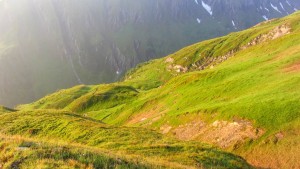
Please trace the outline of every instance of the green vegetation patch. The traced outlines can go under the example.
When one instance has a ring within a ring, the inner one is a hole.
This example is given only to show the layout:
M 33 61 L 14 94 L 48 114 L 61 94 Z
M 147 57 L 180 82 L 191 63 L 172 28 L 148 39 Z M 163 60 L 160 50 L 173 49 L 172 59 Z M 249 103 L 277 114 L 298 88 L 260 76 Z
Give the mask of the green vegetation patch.
M 223 152 L 211 146 L 205 144 L 189 142 L 180 142 L 162 135 L 155 131 L 142 128 L 118 127 L 111 127 L 98 121 L 63 111 L 24 111 L 22 112 L 16 112 L 12 114 L 7 114 L 1 115 L 0 125 L 5 127 L 0 128 L 0 133 L 7 135 L 20 135 L 33 138 L 40 140 L 54 140 L 88 146 L 92 149 L 102 149 L 113 154 L 118 154 L 125 158 L 132 159 L 136 158 L 141 163 L 146 163 L 152 165 L 158 165 L 170 168 L 183 168 L 188 166 L 193 167 L 200 166 L 218 168 L 251 168 L 242 158 L 231 154 Z M 58 153 L 58 155 L 50 156 L 52 158 L 62 159 L 71 157 L 76 159 L 76 153 L 69 152 L 62 149 L 63 156 Z M 29 148 L 37 144 L 26 144 L 21 145 Z

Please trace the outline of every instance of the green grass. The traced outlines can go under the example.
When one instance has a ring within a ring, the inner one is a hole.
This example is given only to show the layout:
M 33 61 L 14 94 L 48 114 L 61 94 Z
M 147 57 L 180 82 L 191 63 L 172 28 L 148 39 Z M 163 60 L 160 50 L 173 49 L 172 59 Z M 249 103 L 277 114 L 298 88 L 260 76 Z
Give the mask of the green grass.
M 298 12 L 287 17 L 264 23 L 250 29 L 196 44 L 185 48 L 164 58 L 151 61 L 140 65 L 128 72 L 122 81 L 112 84 L 93 86 L 82 86 L 60 91 L 31 104 L 21 106 L 17 109 L 28 111 L 38 109 L 61 109 L 89 117 L 107 124 L 120 127 L 141 127 L 158 131 L 166 125 L 173 127 L 170 133 L 179 126 L 187 124 L 196 119 L 200 119 L 207 124 L 220 120 L 232 121 L 236 119 L 244 119 L 250 121 L 254 127 L 262 129 L 265 133 L 261 138 L 243 143 L 232 151 L 242 155 L 257 165 L 266 167 L 275 166 L 282 168 L 289 168 L 288 162 L 289 158 L 296 159 L 297 150 L 292 148 L 297 146 L 299 139 L 289 131 L 299 132 L 300 88 L 300 69 L 296 67 L 300 62 L 300 13 Z M 270 39 L 243 50 L 241 48 L 260 35 L 264 35 L 281 25 L 288 25 L 291 29 L 290 33 L 274 40 Z M 224 62 L 217 64 L 213 61 L 214 67 L 199 71 L 192 65 L 206 63 L 211 59 L 228 54 L 231 51 L 235 51 L 234 55 Z M 284 133 L 284 139 L 277 144 L 270 143 L 262 144 L 279 132 Z M 269 152 L 264 155 L 265 160 L 268 156 L 275 159 L 268 161 L 255 162 L 252 153 L 263 154 L 264 151 Z M 176 72 L 167 68 L 171 66 L 180 65 L 188 68 L 188 72 Z M 137 152 L 149 157 L 151 153 L 145 147 Z M 164 62 L 167 58 L 174 58 L 174 64 Z M 142 140 L 148 133 L 136 136 L 137 140 Z M 84 138 L 84 144 L 90 144 L 89 139 Z M 280 157 L 277 152 L 287 152 Z M 161 154 L 161 156 L 171 155 L 176 153 Z M 48 135 L 52 133 L 49 131 L 42 131 Z M 14 134 L 23 130 L 18 128 Z M 274 165 L 274 161 L 278 161 L 279 165 Z M 142 144 L 134 143 L 143 148 Z M 194 145 L 191 143 L 183 143 L 187 145 Z M 170 158 L 176 161 L 175 156 Z M 296 168 L 300 166 L 293 163 Z M 156 138 L 153 134 L 150 138 Z M 187 161 L 187 165 L 193 164 Z M 50 122 L 55 123 L 56 119 Z
M 209 112 L 218 114 L 217 118 L 221 118 L 229 119 L 235 116 L 239 116 L 245 118 L 255 121 L 257 125 L 269 129 L 280 128 L 280 125 L 290 121 L 298 117 L 299 93 L 295 88 L 299 82 L 299 75 L 297 73 L 288 73 L 283 71 L 284 68 L 300 60 L 299 51 L 299 31 L 295 31 L 284 37 L 258 45 L 236 53 L 234 57 L 211 70 L 198 71 L 194 71 L 187 73 L 180 73 L 175 75 L 166 70 L 165 58 L 151 61 L 132 70 L 126 75 L 124 82 L 106 85 L 77 87 L 68 90 L 64 90 L 44 98 L 39 101 L 32 104 L 19 107 L 21 109 L 41 108 L 46 109 L 61 109 L 70 110 L 78 113 L 99 111 L 102 112 L 116 112 L 110 115 L 118 114 L 122 115 L 120 112 L 141 113 L 145 112 L 150 106 L 162 104 L 164 105 L 170 116 L 177 115 L 188 112 L 193 113 Z M 175 64 L 188 66 L 203 58 L 194 58 L 200 53 L 206 57 L 214 57 L 223 55 L 234 49 L 238 48 L 260 34 L 266 33 L 276 26 L 284 24 L 294 25 L 298 20 L 293 20 L 288 18 L 299 18 L 297 13 L 292 16 L 269 23 L 261 25 L 239 33 L 235 33 L 218 39 L 203 42 L 186 48 L 167 57 L 175 57 Z M 185 59 L 183 56 L 190 58 L 194 62 L 180 62 Z M 126 123 L 127 118 L 120 119 L 120 123 Z M 152 105 L 144 106 L 148 102 L 152 102 Z M 297 51 L 292 54 L 288 51 Z M 285 55 L 280 59 L 275 58 Z M 105 122 L 110 123 L 109 119 Z M 176 95 L 171 92 L 178 93 Z M 292 28 L 297 30 L 297 27 Z
M 0 114 L 8 113 L 12 112 L 16 111 L 15 110 L 1 106 L 0 107 Z
M 127 166 L 135 166 L 139 168 L 144 166 L 133 165 L 136 163 L 140 163 L 151 168 L 161 167 L 174 168 L 198 167 L 211 168 L 250 168 L 250 166 L 241 158 L 232 154 L 221 151 L 211 146 L 194 142 L 181 142 L 167 137 L 152 130 L 141 128 L 118 127 L 110 126 L 95 120 L 64 111 L 45 110 L 41 111 L 24 111 L 1 115 L 0 125 L 5 127 L 0 128 L 0 132 L 6 136 L 17 135 L 27 138 L 32 138 L 49 142 L 59 142 L 79 145 L 89 147 L 80 152 L 81 150 L 60 146 L 58 146 L 48 154 L 47 151 L 37 145 L 39 147 L 31 147 L 23 144 L 19 147 L 29 147 L 34 150 L 33 155 L 29 157 L 33 160 L 48 158 L 46 159 L 61 160 L 65 162 L 72 159 L 85 165 L 90 164 L 97 168 L 98 162 L 102 165 L 116 165 L 115 160 L 111 160 L 107 157 L 103 157 L 91 154 L 91 157 L 80 157 L 79 153 L 89 153 L 89 150 L 101 150 L 110 154 L 129 160 L 129 162 L 136 159 L 136 162 L 128 163 Z M 42 153 L 38 158 L 36 154 L 38 149 L 42 149 Z M 14 156 L 13 158 L 20 160 L 20 157 Z
M 132 169 L 137 168 L 150 168 L 150 165 L 140 164 L 137 162 L 127 161 L 116 156 L 112 157 L 105 152 L 104 151 L 96 150 L 86 147 L 61 143 L 49 143 L 38 140 L 28 139 L 20 137 L 16 137 L 0 136 L 0 165 L 4 168 L 101 168 L 105 169 L 114 168 L 128 168 Z

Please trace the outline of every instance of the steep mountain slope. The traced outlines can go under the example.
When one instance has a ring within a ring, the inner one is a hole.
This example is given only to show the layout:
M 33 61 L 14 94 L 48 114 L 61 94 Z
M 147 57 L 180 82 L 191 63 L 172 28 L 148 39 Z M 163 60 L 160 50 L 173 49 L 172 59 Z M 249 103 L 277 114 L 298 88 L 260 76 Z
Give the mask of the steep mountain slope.
M 167 135 L 183 140 L 205 141 L 216 145 L 222 148 L 241 155 L 254 165 L 266 168 L 299 168 L 299 153 L 300 147 L 299 128 L 300 92 L 299 88 L 300 80 L 299 72 L 300 52 L 300 13 L 298 12 L 287 17 L 265 22 L 245 31 L 230 34 L 226 36 L 202 42 L 185 48 L 164 58 L 151 61 L 140 65 L 128 72 L 123 81 L 111 84 L 91 86 L 79 86 L 49 95 L 34 103 L 17 107 L 21 110 L 50 109 L 62 109 L 80 114 L 113 125 L 143 127 L 153 129 Z
M 237 1 L 229 0 L 162 0 L 125 0 L 88 0 L 84 1 L 78 0 L 1 0 L 0 5 L 0 103 L 7 106 L 11 106 L 21 103 L 29 102 L 62 88 L 70 87 L 77 84 L 95 84 L 114 81 L 120 78 L 125 71 L 141 62 L 166 55 L 182 47 L 201 40 L 223 35 L 230 32 L 247 28 L 263 20 L 286 15 L 300 8 L 299 2 L 295 0 L 277 0 L 257 1 L 241 0 Z

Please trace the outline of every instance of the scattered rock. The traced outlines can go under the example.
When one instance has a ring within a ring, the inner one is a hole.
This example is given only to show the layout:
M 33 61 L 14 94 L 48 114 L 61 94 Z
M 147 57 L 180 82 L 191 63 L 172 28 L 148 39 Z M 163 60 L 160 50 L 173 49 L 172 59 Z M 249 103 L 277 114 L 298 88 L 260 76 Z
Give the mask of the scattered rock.
M 291 28 L 286 23 L 285 25 L 281 25 L 276 27 L 272 30 L 265 34 L 260 35 L 255 38 L 250 42 L 246 45 L 239 48 L 242 50 L 243 50 L 255 45 L 265 42 L 269 40 L 273 40 L 283 36 L 290 33 Z
M 265 144 L 270 144 L 271 143 L 276 144 L 284 138 L 284 134 L 281 132 L 274 134 L 270 136 L 262 142 Z
M 169 57 L 164 61 L 167 63 L 173 63 L 174 61 L 175 60 L 171 57 Z
M 246 45 L 238 47 L 237 48 L 230 51 L 226 54 L 222 56 L 212 57 L 203 57 L 198 61 L 194 63 L 188 68 L 184 67 L 180 65 L 174 65 L 172 69 L 172 64 L 168 66 L 168 71 L 172 70 L 173 69 L 174 70 L 178 73 L 183 72 L 183 73 L 187 72 L 191 70 L 203 70 L 208 68 L 213 69 L 216 65 L 221 63 L 227 60 L 231 57 L 238 51 L 244 50 L 252 46 L 254 46 L 267 41 L 276 39 L 285 35 L 289 34 L 291 30 L 291 28 L 288 24 L 284 24 L 276 27 L 272 30 L 265 34 L 260 35 L 256 37 Z M 172 61 L 172 58 L 167 58 L 166 61 L 168 63 L 174 63 L 174 58 Z M 298 69 L 299 65 L 296 65 L 294 69 Z
M 180 65 L 175 65 L 173 68 L 176 72 L 180 73 L 181 72 L 185 72 L 183 73 L 187 72 L 188 69 L 187 68 Z
M 276 144 L 281 140 L 285 137 L 284 136 L 283 133 L 279 132 L 281 133 L 278 133 L 273 136 L 272 137 L 272 141 L 275 145 Z
M 282 140 L 284 138 L 284 134 L 281 132 L 276 134 L 275 133 L 275 137 L 279 140 Z
M 184 125 L 180 125 L 178 128 L 173 131 L 174 135 L 181 140 L 192 140 L 196 138 L 199 134 L 203 132 L 203 127 L 205 127 L 205 123 L 201 121 L 195 121 Z
M 142 118 L 141 121 L 143 121 L 147 120 L 147 118 Z
M 17 147 L 16 150 L 19 151 L 24 151 L 29 150 L 29 147 Z
M 165 125 L 160 127 L 160 132 L 161 130 L 162 134 L 166 134 L 170 132 L 169 131 L 173 128 L 172 127 L 168 125 Z

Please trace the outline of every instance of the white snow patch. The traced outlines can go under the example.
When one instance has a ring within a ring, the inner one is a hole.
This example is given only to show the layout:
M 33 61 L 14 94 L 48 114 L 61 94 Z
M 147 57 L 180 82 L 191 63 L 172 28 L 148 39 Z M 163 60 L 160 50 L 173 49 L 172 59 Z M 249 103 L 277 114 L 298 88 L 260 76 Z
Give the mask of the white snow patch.
M 74 65 L 73 60 L 71 57 L 71 56 L 68 52 L 66 48 L 64 48 L 64 52 L 68 60 L 70 61 L 72 70 L 79 84 L 83 84 L 78 74 L 77 73 L 77 72 Z
M 285 12 L 285 8 L 284 8 L 282 3 L 280 2 L 281 9 L 282 8 Z
M 201 22 L 202 21 L 198 18 L 197 17 L 197 21 L 200 25 Z
M 294 11 L 298 11 L 298 9 L 296 8 L 294 8 Z
M 78 82 L 78 83 L 83 84 L 78 74 L 77 75 L 77 70 L 76 72 L 75 68 L 72 58 L 71 60 L 71 66 L 74 74 Z
M 205 9 L 211 16 L 213 14 L 211 6 L 210 6 L 204 2 L 202 1 L 201 0 L 203 8 L 205 8 Z
M 261 5 L 260 7 L 261 11 L 263 9 Z
M 291 6 L 290 2 L 287 0 L 286 1 L 286 3 L 290 6 Z
M 262 16 L 266 21 L 269 20 L 265 15 Z
M 197 5 L 198 3 L 199 5 L 198 0 L 195 0 L 195 2 Z
M 237 29 L 235 22 L 232 20 L 232 24 L 235 29 Z
M 266 9 L 269 13 L 269 9 L 265 7 L 265 11 Z
M 270 4 L 272 8 L 280 13 L 283 13 L 277 8 L 279 7 L 275 6 L 271 3 Z
M 120 71 L 116 71 L 116 74 L 119 75 L 120 75 Z

